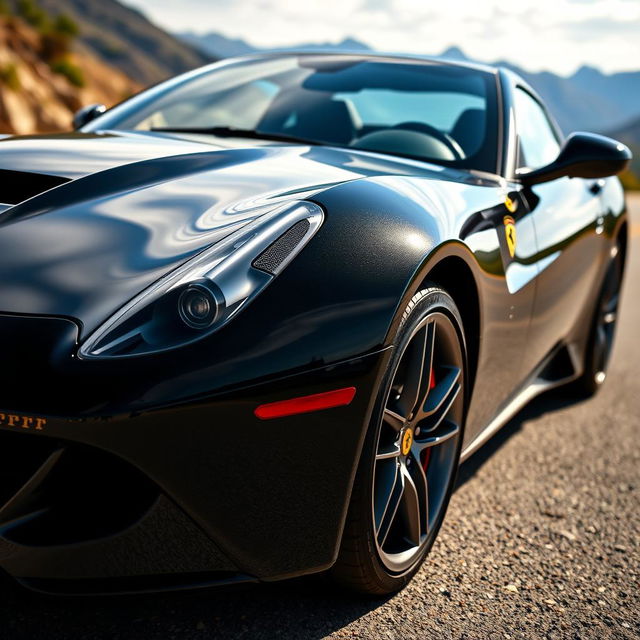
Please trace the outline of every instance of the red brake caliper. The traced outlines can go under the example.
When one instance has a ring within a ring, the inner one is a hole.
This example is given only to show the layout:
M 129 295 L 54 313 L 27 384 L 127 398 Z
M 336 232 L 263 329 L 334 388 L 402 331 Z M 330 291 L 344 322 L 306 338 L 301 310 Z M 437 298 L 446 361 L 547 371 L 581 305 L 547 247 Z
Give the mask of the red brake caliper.
M 422 458 L 422 463 L 423 469 L 426 473 L 428 466 L 431 452 L 431 448 L 428 448 L 423 451 Z M 430 375 L 429 390 L 430 391 L 435 388 L 436 384 L 434 369 L 432 367 Z

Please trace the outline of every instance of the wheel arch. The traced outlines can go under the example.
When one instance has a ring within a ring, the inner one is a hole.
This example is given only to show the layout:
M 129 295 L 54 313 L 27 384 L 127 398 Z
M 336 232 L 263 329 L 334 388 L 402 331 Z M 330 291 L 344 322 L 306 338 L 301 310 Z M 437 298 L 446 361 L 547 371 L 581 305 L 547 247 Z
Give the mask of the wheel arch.
M 464 259 L 455 255 L 445 257 L 430 268 L 420 283 L 420 289 L 427 283 L 433 283 L 445 290 L 453 299 L 461 315 L 466 344 L 469 378 L 469 394 L 472 392 L 477 371 L 481 330 L 479 289 L 471 268 Z
M 324 248 L 317 243 L 317 257 L 313 257 L 311 247 L 301 256 L 315 266 L 321 264 L 324 256 L 332 255 L 332 269 L 343 260 L 350 265 L 349 282 L 354 297 L 364 283 L 370 289 L 366 294 L 385 304 L 375 318 L 377 335 L 373 337 L 379 346 L 387 347 L 391 345 L 404 311 L 414 295 L 429 281 L 447 290 L 461 312 L 468 350 L 469 392 L 473 390 L 479 361 L 483 319 L 483 273 L 476 257 L 470 247 L 460 239 L 458 225 L 472 214 L 460 215 L 457 221 L 435 196 L 445 198 L 449 189 L 446 184 L 434 184 L 432 198 L 427 191 L 424 197 L 411 191 L 409 196 L 387 182 L 366 179 L 353 181 L 316 194 L 313 199 L 328 212 L 325 224 L 326 237 L 331 239 Z M 478 191 L 486 202 L 493 202 L 493 190 Z M 353 242 L 353 229 L 359 229 L 358 243 Z M 345 273 L 336 272 L 341 284 L 345 284 Z M 467 186 L 471 196 L 479 187 Z
M 468 364 L 468 392 L 470 397 L 473 390 L 478 368 L 482 330 L 482 291 L 476 274 L 477 266 L 473 254 L 465 244 L 459 241 L 450 241 L 441 245 L 425 259 L 407 285 L 398 305 L 398 309 L 404 310 L 414 294 L 430 283 L 441 287 L 452 297 L 461 315 L 466 344 Z M 400 312 L 389 327 L 386 341 L 388 345 L 396 331 Z

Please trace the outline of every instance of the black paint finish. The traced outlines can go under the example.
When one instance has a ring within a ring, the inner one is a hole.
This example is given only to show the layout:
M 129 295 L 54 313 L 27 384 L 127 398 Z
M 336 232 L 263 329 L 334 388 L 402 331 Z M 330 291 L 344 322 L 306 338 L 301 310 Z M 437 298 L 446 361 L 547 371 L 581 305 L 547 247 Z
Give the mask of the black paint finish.
M 112 497 L 136 515 L 127 535 L 140 544 L 151 536 L 159 574 L 190 575 L 182 583 L 253 578 L 269 580 L 326 569 L 335 559 L 375 389 L 390 353 L 390 337 L 410 297 L 435 276 L 461 307 L 474 364 L 464 442 L 470 443 L 520 388 L 533 369 L 559 344 L 583 353 L 594 302 L 608 254 L 626 222 L 623 193 L 616 177 L 601 180 L 563 177 L 527 186 L 515 175 L 512 88 L 519 78 L 496 70 L 497 103 L 501 105 L 502 176 L 455 169 L 352 149 L 190 135 L 117 131 L 9 138 L 0 142 L 0 173 L 33 174 L 33 190 L 2 199 L 0 224 L 0 435 L 20 439 L 16 455 L 27 460 L 30 441 L 51 443 L 30 473 L 38 477 L 15 500 L 37 531 L 38 515 L 30 512 L 35 483 L 45 486 L 56 514 L 66 503 L 49 480 L 58 447 L 81 450 L 127 466 L 155 489 L 161 503 L 132 502 L 125 487 Z M 250 304 L 220 330 L 184 347 L 126 359 L 83 359 L 77 347 L 125 303 L 194 256 L 281 203 L 310 200 L 324 210 L 324 223 L 303 250 Z M 7 507 L 0 507 L 0 567 L 32 586 L 57 578 L 110 579 L 153 575 L 153 566 L 122 552 L 123 532 L 110 532 L 113 545 L 89 537 L 60 550 L 44 531 L 32 551 L 9 524 Z M 356 399 L 348 406 L 263 423 L 252 414 L 258 404 L 355 385 Z M 150 533 L 149 522 L 184 532 L 187 549 L 207 548 L 199 564 Z M 503 217 L 512 215 L 518 240 L 514 257 L 508 252 Z M 110 547 L 117 560 L 111 566 L 96 559 Z M 83 514 L 64 512 L 72 526 Z M 507 195 L 518 207 L 510 213 L 504 204 Z

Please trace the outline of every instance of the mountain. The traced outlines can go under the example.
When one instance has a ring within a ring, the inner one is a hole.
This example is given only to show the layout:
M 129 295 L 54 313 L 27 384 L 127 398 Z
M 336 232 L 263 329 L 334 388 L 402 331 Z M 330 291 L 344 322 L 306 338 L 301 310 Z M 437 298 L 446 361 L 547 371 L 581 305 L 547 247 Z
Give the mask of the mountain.
M 141 13 L 114 0 L 25 0 L 10 0 L 9 4 L 15 13 L 20 13 L 19 6 L 29 5 L 34 12 L 42 10 L 51 15 L 63 14 L 71 18 L 79 27 L 77 48 L 80 53 L 92 55 L 106 63 L 117 67 L 130 78 L 143 85 L 148 85 L 211 61 L 211 57 L 181 40 L 167 33 L 153 24 Z
M 65 52 L 64 58 L 49 60 L 43 54 L 43 35 L 20 18 L 9 16 L 0 16 L 0 132 L 29 134 L 36 132 L 51 132 L 71 129 L 72 113 L 84 105 L 98 102 L 112 105 L 142 87 L 133 81 L 120 71 L 88 53 Z
M 232 39 L 218 33 L 197 34 L 192 32 L 177 34 L 180 39 L 210 56 L 217 59 L 249 54 L 267 50 L 256 47 L 241 39 Z M 331 51 L 335 50 L 346 51 L 370 51 L 371 47 L 356 39 L 350 37 L 336 43 L 327 42 L 321 43 L 303 43 L 294 46 L 280 47 L 268 50 L 288 51 L 295 50 Z
M 585 66 L 571 76 L 564 77 L 548 72 L 531 73 L 508 63 L 501 64 L 512 69 L 521 75 L 543 98 L 565 132 L 584 130 L 602 133 L 620 126 L 635 116 L 640 114 L 640 72 L 615 73 L 608 75 L 596 70 L 597 82 L 586 82 L 585 78 L 590 72 L 585 73 Z
M 524 78 L 543 99 L 557 120 L 560 126 L 566 133 L 577 130 L 583 130 L 604 133 L 622 125 L 635 116 L 640 115 L 640 71 L 606 74 L 592 67 L 584 66 L 568 77 L 560 76 L 548 71 L 538 72 L 530 72 L 505 60 L 489 63 L 510 69 Z M 451 47 L 437 57 L 459 61 L 472 61 L 459 47 Z
M 592 67 L 584 66 L 568 77 L 560 76 L 548 71 L 530 72 L 505 60 L 500 60 L 492 64 L 510 69 L 521 76 L 543 99 L 565 133 L 577 130 L 583 130 L 604 133 L 622 125 L 635 116 L 640 115 L 640 71 L 605 74 Z M 459 47 L 452 47 L 444 52 L 440 57 L 461 61 L 470 60 Z
M 629 105 L 633 105 L 633 109 L 629 110 L 628 118 L 638 115 L 638 105 L 640 105 L 640 72 L 621 72 L 607 75 L 592 67 L 583 66 L 570 78 L 573 85 L 586 91 L 595 92 L 602 96 L 606 96 L 608 100 L 617 104 L 624 110 Z
M 640 147 L 640 116 L 628 122 L 624 125 L 609 132 L 609 135 L 619 140 L 632 147 Z
M 435 56 L 441 58 L 460 62 L 471 61 L 466 55 L 458 46 L 452 46 L 448 48 L 438 56 Z
M 190 32 L 179 34 L 178 38 L 207 55 L 217 59 L 245 55 L 257 51 L 256 48 L 241 39 L 232 39 L 217 33 L 211 33 L 200 35 Z
M 499 61 L 494 64 L 506 67 L 521 75 L 543 98 L 565 132 L 584 130 L 604 133 L 622 125 L 640 114 L 640 72 L 605 74 L 595 68 L 584 66 L 567 78 L 550 72 L 529 72 L 507 61 Z M 189 33 L 178 36 L 193 46 L 216 58 L 223 58 L 255 52 L 261 50 L 242 39 L 230 39 L 218 33 L 210 33 L 203 35 Z M 296 49 L 366 51 L 372 49 L 360 41 L 349 38 L 339 43 L 307 44 L 279 49 L 284 51 Z M 472 61 L 461 48 L 452 46 L 436 57 L 459 61 Z

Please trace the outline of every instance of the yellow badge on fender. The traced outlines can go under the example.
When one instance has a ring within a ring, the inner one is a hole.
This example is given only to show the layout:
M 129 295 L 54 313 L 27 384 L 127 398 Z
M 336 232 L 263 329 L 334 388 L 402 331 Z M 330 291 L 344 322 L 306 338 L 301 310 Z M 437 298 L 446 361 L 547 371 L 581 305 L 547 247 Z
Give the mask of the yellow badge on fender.
M 507 209 L 510 213 L 515 213 L 518 207 L 518 203 L 517 200 L 513 200 L 507 195 L 505 199 L 504 203 Z
M 516 246 L 516 233 L 515 220 L 510 216 L 505 216 L 503 219 L 505 230 L 506 241 L 510 256 L 513 258 L 515 254 Z

